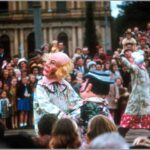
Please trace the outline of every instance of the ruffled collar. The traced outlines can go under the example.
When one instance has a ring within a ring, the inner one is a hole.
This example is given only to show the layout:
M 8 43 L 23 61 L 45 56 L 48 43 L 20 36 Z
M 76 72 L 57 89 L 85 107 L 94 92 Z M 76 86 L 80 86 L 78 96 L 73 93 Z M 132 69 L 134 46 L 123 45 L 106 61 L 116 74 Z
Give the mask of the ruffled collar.
M 66 84 L 63 83 L 63 80 L 59 81 L 55 78 L 50 80 L 46 77 L 44 76 L 40 82 L 39 84 L 46 88 L 50 93 L 55 93 L 59 91 L 60 92 L 64 92 L 65 91 L 67 87 Z

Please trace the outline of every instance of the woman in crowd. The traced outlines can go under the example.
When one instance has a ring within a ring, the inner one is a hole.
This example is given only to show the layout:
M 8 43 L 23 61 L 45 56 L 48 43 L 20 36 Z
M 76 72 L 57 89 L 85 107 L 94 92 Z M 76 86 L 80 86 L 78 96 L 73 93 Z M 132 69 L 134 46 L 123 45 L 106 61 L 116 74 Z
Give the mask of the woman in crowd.
M 117 132 L 117 128 L 113 122 L 105 116 L 103 115 L 97 115 L 93 117 L 92 117 L 89 122 L 88 125 L 88 127 L 86 137 L 86 141 L 87 142 L 83 143 L 82 148 L 88 148 L 88 146 L 94 138 L 95 138 L 100 135 L 105 134 L 103 133 Z
M 32 91 L 31 90 L 28 84 L 28 80 L 27 77 L 23 77 L 19 86 L 18 85 L 17 94 L 17 99 L 18 97 L 17 104 L 17 108 L 19 112 L 20 110 L 19 120 L 20 124 L 19 125 L 21 128 L 24 127 L 28 126 L 27 125 L 28 116 L 28 112 L 30 109 L 30 100 Z
M 10 96 L 10 102 L 12 106 L 11 108 L 11 112 L 12 113 L 11 116 L 12 114 L 11 119 L 12 128 L 15 129 L 13 128 L 18 128 L 18 123 L 17 108 L 17 79 L 18 78 L 14 77 L 11 79 L 10 92 L 9 90 Z
M 77 124 L 71 120 L 67 118 L 62 119 L 58 120 L 54 126 L 53 131 L 52 129 L 52 134 L 49 144 L 49 148 L 56 149 L 61 148 L 66 149 L 64 148 L 72 149 L 76 149 L 80 147 L 81 143 L 80 137 L 78 131 L 79 133 L 79 130 Z

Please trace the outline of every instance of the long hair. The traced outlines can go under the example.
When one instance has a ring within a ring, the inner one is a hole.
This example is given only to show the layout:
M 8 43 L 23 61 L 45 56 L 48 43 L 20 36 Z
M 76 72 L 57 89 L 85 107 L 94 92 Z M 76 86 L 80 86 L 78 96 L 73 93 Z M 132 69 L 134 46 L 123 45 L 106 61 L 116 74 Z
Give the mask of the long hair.
M 80 138 L 76 127 L 74 123 L 70 119 L 66 118 L 62 119 L 61 119 L 57 121 L 53 129 L 51 138 L 49 144 L 49 148 L 55 148 L 53 149 L 62 148 L 79 148 L 81 144 Z
M 117 128 L 114 123 L 105 116 L 103 115 L 97 115 L 95 116 L 89 121 L 88 128 L 87 136 L 90 141 L 92 140 L 99 135 L 110 132 L 117 132 Z

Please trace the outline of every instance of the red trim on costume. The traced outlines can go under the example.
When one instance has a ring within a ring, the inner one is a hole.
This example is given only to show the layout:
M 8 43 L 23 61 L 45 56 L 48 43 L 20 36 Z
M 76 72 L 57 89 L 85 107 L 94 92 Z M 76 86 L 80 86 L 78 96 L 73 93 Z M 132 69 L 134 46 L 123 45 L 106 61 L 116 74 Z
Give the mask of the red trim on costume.
M 120 126 L 124 128 L 128 128 L 139 129 L 150 129 L 150 114 L 138 116 L 139 115 L 135 115 L 123 114 L 121 120 Z

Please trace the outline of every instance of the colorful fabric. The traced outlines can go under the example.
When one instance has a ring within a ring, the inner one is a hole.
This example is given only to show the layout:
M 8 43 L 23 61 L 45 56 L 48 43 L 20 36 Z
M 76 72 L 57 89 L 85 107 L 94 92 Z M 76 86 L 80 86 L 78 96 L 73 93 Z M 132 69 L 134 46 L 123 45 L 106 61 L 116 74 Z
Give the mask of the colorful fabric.
M 0 112 L 1 118 L 7 118 L 8 114 L 8 108 L 9 102 L 8 98 L 3 98 L 1 99 L 0 100 Z
M 95 116 L 100 114 L 104 115 L 108 117 L 110 117 L 110 113 L 108 107 L 107 101 L 104 99 L 96 97 L 92 97 L 87 99 L 86 100 L 82 107 L 80 108 L 81 110 L 81 114 L 80 116 L 82 121 L 82 125 L 85 127 L 87 127 L 87 125 L 90 119 Z
M 132 90 L 130 95 L 129 98 L 125 112 L 121 120 L 121 124 L 120 125 L 124 127 L 137 128 L 146 128 L 146 125 L 140 121 L 144 121 L 146 119 L 146 121 L 149 119 L 150 111 L 150 79 L 146 69 L 141 68 L 138 66 L 134 64 L 132 64 L 124 57 L 122 57 L 122 63 L 127 66 L 130 70 L 131 72 L 131 80 Z M 138 118 L 139 116 L 143 117 L 137 121 L 133 121 L 134 119 L 132 118 Z M 128 120 L 126 116 L 130 117 L 128 118 Z M 147 118 L 145 117 L 149 117 Z
M 30 109 L 30 99 L 28 98 L 20 98 L 18 101 L 17 105 L 17 109 L 20 111 L 29 111 Z
M 140 129 L 150 129 L 150 114 L 141 116 L 133 115 L 123 114 L 122 118 L 121 119 L 121 124 L 120 122 L 121 127 L 127 128 Z
M 38 122 L 43 115 L 47 113 L 50 113 L 58 115 L 58 117 L 62 114 L 69 114 L 71 109 L 76 109 L 76 106 L 77 104 L 81 99 L 71 86 L 67 81 L 63 80 L 59 83 L 54 82 L 49 84 L 43 83 L 43 82 L 41 79 L 38 83 L 35 91 L 33 104 L 34 106 L 34 114 L 35 128 L 37 128 L 37 126 Z

